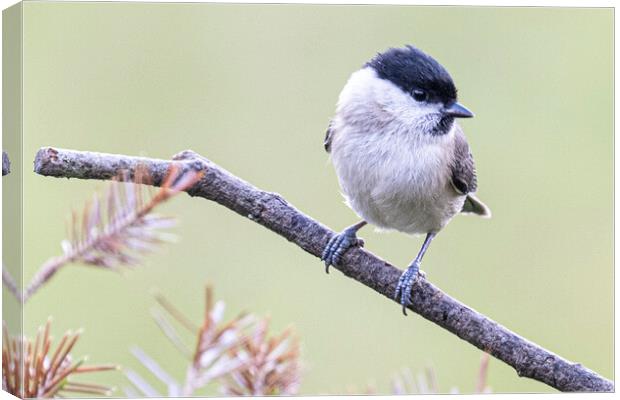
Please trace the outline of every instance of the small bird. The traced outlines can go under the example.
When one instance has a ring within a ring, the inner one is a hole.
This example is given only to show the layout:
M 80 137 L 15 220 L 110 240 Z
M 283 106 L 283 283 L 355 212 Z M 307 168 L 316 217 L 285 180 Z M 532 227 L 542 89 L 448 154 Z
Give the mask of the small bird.
M 362 220 L 332 238 L 324 249 L 321 259 L 325 262 L 327 273 L 330 265 L 338 265 L 344 252 L 351 247 L 364 244 L 356 235 L 357 231 L 369 222 L 381 230 L 394 230 L 410 234 L 426 234 L 425 240 L 418 254 L 400 278 L 394 295 L 406 316 L 406 307 L 411 304 L 413 284 L 418 275 L 422 259 L 432 240 L 457 213 L 470 213 L 485 217 L 491 217 L 490 209 L 474 195 L 477 185 L 475 166 L 465 135 L 454 119 L 474 117 L 473 113 L 457 102 L 457 90 L 449 73 L 433 58 L 411 45 L 401 48 L 392 48 L 378 54 L 350 76 L 339 97 L 335 115 L 329 123 L 324 142 L 325 149 L 330 155 L 344 196 L 348 205 Z

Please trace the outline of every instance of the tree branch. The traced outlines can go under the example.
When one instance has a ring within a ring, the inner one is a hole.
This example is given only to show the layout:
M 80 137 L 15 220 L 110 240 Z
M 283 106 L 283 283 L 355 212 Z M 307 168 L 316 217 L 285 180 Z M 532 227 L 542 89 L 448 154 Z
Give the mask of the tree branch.
M 7 153 L 3 151 L 2 154 L 2 176 L 8 175 L 10 172 L 10 161 Z
M 22 302 L 22 294 L 15 280 L 10 273 L 6 267 L 3 262 L 2 267 L 2 282 L 7 288 L 15 297 L 18 301 Z M 2 176 L 8 175 L 10 172 L 10 161 L 8 155 L 5 151 L 2 151 Z
M 47 148 L 39 149 L 35 161 L 35 172 L 45 176 L 87 179 L 110 179 L 121 170 L 128 170 L 131 174 L 139 164 L 145 166 L 152 176 L 154 186 L 160 185 L 171 162 L 177 162 L 184 167 L 204 171 L 203 178 L 187 191 L 191 196 L 198 196 L 218 203 L 286 238 L 314 256 L 320 257 L 324 247 L 335 232 L 299 211 L 277 194 L 263 191 L 235 176 L 203 157 L 191 151 L 181 152 L 171 161 L 99 153 Z M 417 279 L 413 291 L 413 303 L 410 309 L 482 350 L 513 367 L 519 376 L 532 378 L 562 391 L 614 391 L 613 383 L 579 364 L 570 362 L 523 338 L 451 297 L 424 279 Z M 354 248 L 344 253 L 341 266 L 334 266 L 341 272 L 392 300 L 396 285 L 402 271 L 361 248 Z
M 9 291 L 19 302 L 23 302 L 23 296 L 15 280 L 4 265 L 2 263 L 2 281 Z
M 34 276 L 29 284 L 25 287 L 24 292 L 18 292 L 19 296 L 15 296 L 24 304 L 47 282 L 61 269 L 71 262 L 71 258 L 66 256 L 59 256 L 57 257 L 53 257 L 47 260 L 39 269 Z

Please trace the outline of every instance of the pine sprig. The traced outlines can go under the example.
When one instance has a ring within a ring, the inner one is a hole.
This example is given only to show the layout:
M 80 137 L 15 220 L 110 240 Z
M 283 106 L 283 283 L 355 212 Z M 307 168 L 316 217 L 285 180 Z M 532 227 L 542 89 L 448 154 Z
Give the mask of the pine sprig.
M 138 168 L 134 175 L 134 180 L 130 181 L 127 173 L 122 174 L 109 184 L 104 195 L 99 196 L 95 194 L 84 206 L 81 213 L 73 212 L 69 227 L 69 238 L 61 243 L 64 255 L 49 259 L 35 275 L 19 300 L 25 302 L 44 284 L 50 280 L 61 268 L 70 263 L 79 263 L 96 267 L 115 270 L 122 266 L 129 267 L 138 265 L 144 255 L 152 252 L 161 244 L 171 240 L 171 236 L 162 231 L 175 225 L 174 219 L 151 213 L 157 206 L 192 186 L 200 179 L 203 173 L 192 170 L 185 170 L 176 164 L 172 164 L 163 183 L 153 196 L 149 192 L 150 177 L 144 168 Z
M 436 373 L 433 368 L 427 367 L 424 374 L 418 374 L 416 379 L 410 369 L 406 368 L 396 375 L 392 381 L 392 394 L 400 395 L 413 394 L 440 394 Z M 490 357 L 488 353 L 483 353 L 480 362 L 477 373 L 477 377 L 475 385 L 474 393 L 479 394 L 491 393 L 491 389 L 487 382 L 488 372 L 488 368 Z M 450 393 L 455 394 L 459 394 L 459 389 L 455 387 L 450 389 Z
M 259 321 L 254 327 L 252 332 L 246 336 L 241 346 L 235 347 L 230 351 L 234 359 L 242 360 L 244 367 L 233 371 L 227 376 L 222 389 L 224 394 L 237 396 L 292 395 L 297 393 L 301 379 L 301 370 L 299 360 L 299 342 L 292 334 L 292 330 L 288 329 L 278 336 L 268 336 L 269 324 L 269 319 L 265 318 Z
M 159 310 L 153 313 L 156 322 L 164 334 L 181 353 L 189 355 L 189 364 L 183 381 L 177 381 L 152 358 L 139 348 L 134 347 L 131 352 L 149 372 L 160 382 L 167 387 L 167 396 L 192 396 L 198 390 L 217 380 L 221 379 L 232 372 L 245 366 L 244 361 L 231 355 L 231 350 L 240 345 L 243 340 L 242 332 L 255 322 L 255 318 L 250 315 L 240 315 L 227 322 L 223 322 L 225 306 L 223 301 L 213 302 L 213 289 L 208 285 L 205 292 L 205 311 L 203 322 L 197 326 L 160 293 L 156 294 L 156 299 L 164 313 Z M 134 371 L 128 370 L 124 373 L 134 388 L 125 388 L 125 394 L 130 397 L 164 397 L 158 391 L 147 383 L 145 379 Z M 181 339 L 181 334 L 173 327 L 172 320 L 196 337 L 196 344 L 193 351 L 188 351 L 189 347 Z
M 238 347 L 242 340 L 241 332 L 255 321 L 252 315 L 241 315 L 222 325 L 225 304 L 221 301 L 214 304 L 213 299 L 213 289 L 208 285 L 205 293 L 205 315 L 203 322 L 198 331 L 197 340 L 191 366 L 188 370 L 185 381 L 184 395 L 189 395 L 197 389 L 205 386 L 211 382 L 244 367 L 244 361 L 230 355 Z
M 39 328 L 38 332 L 34 341 L 23 337 L 10 337 L 4 323 L 3 330 L 2 377 L 3 390 L 22 398 L 49 398 L 74 394 L 90 394 L 100 396 L 109 396 L 114 388 L 101 385 L 77 382 L 72 381 L 75 375 L 80 374 L 114 370 L 119 369 L 113 365 L 104 365 L 84 366 L 85 358 L 73 363 L 71 353 L 80 336 L 80 332 L 73 333 L 67 332 L 61 339 L 56 349 L 52 351 L 52 339 L 50 335 L 51 320 L 48 320 L 44 328 Z

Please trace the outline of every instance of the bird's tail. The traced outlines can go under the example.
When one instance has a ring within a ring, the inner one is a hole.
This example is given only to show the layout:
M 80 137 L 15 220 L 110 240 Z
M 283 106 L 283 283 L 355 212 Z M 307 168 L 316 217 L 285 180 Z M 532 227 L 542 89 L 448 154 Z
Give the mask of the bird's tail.
M 462 213 L 471 214 L 475 214 L 480 216 L 484 218 L 490 218 L 492 214 L 491 215 L 491 211 L 485 204 L 472 194 L 467 194 L 465 202 L 461 211 Z

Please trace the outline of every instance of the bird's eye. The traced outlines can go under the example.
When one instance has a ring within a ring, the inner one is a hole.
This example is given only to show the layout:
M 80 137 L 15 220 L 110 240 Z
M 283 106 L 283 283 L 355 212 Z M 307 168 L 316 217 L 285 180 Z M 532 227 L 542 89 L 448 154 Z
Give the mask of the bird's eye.
M 415 89 L 412 91 L 412 95 L 415 100 L 421 102 L 426 101 L 428 98 L 428 93 L 425 91 L 421 89 Z

